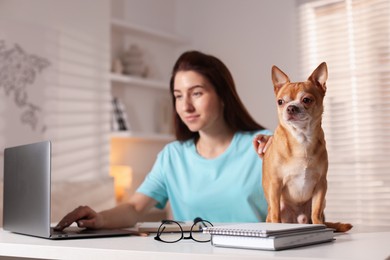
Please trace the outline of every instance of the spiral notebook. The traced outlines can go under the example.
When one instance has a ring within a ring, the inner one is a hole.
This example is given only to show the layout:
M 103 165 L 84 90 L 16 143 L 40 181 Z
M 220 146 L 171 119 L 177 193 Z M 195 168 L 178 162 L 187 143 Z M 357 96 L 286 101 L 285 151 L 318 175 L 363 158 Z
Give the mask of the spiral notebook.
M 202 232 L 211 234 L 211 242 L 213 246 L 238 248 L 247 249 L 274 250 L 280 250 L 297 247 L 333 241 L 334 237 L 334 230 L 328 228 L 324 225 L 320 224 L 293 224 L 271 223 L 242 223 L 237 224 L 209 227 Z

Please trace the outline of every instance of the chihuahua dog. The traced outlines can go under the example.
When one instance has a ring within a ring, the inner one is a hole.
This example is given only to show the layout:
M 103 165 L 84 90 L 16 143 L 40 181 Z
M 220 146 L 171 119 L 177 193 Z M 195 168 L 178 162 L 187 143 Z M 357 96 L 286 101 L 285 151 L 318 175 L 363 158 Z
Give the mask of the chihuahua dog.
M 272 66 L 272 79 L 276 96 L 279 124 L 275 131 L 272 142 L 264 155 L 263 162 L 263 177 L 262 182 L 268 206 L 267 222 L 286 223 L 308 223 L 321 224 L 325 223 L 327 227 L 333 228 L 339 232 L 345 232 L 352 228 L 352 225 L 345 223 L 334 223 L 324 222 L 325 197 L 327 190 L 327 180 L 328 160 L 324 134 L 321 124 L 323 111 L 323 101 L 326 90 L 326 82 L 328 75 L 327 66 L 325 62 L 319 65 L 305 82 L 292 83 L 287 75 L 276 66 Z

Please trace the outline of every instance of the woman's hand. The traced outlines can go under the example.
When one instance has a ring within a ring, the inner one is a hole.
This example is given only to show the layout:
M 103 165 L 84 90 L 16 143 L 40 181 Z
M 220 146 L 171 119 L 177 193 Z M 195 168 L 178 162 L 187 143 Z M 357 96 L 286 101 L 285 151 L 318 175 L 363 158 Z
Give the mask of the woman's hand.
M 272 142 L 272 138 L 274 138 L 270 135 L 263 135 L 262 134 L 255 136 L 255 137 L 253 141 L 254 148 L 260 158 L 262 159 L 266 151 Z
M 97 213 L 89 207 L 87 206 L 79 206 L 79 207 L 75 209 L 71 212 L 66 215 L 57 225 L 54 229 L 60 231 L 69 226 L 74 222 L 76 222 L 78 226 L 79 227 L 83 228 L 98 229 L 103 227 L 103 219 L 101 215 Z

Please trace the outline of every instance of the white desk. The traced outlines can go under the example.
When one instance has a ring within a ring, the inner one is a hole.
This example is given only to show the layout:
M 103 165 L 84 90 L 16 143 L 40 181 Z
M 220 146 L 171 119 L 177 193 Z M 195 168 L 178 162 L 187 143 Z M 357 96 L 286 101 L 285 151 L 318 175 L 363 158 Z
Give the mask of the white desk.
M 198 243 L 194 241 L 183 240 L 173 244 L 162 243 L 154 240 L 153 235 L 146 237 L 127 237 L 63 240 L 54 241 L 38 238 L 14 234 L 0 229 L 0 256 L 53 259 L 91 259 L 95 260 L 102 259 L 154 259 L 158 260 L 171 259 L 185 260 L 194 259 L 199 259 L 203 260 L 212 259 L 314 259 L 390 259 L 390 228 L 380 229 L 364 229 L 355 227 L 350 233 L 337 235 L 334 242 L 274 252 L 268 251 L 221 248 L 214 247 L 209 243 Z

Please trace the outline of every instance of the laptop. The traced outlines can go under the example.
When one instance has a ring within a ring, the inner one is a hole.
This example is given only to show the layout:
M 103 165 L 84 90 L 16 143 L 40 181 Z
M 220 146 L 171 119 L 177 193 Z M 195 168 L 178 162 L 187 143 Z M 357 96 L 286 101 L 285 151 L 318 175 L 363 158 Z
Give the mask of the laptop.
M 3 229 L 11 232 L 39 237 L 51 239 L 83 238 L 130 235 L 132 231 L 124 229 L 111 230 L 111 229 L 94 230 L 88 229 L 80 229 L 76 227 L 72 227 L 68 228 L 63 231 L 55 231 L 50 227 L 51 219 L 51 141 L 44 141 L 40 142 L 7 148 L 4 151 L 4 183 L 3 206 Z

